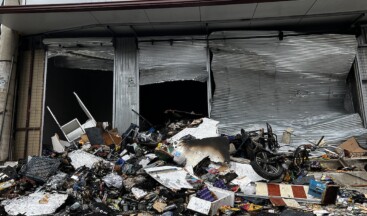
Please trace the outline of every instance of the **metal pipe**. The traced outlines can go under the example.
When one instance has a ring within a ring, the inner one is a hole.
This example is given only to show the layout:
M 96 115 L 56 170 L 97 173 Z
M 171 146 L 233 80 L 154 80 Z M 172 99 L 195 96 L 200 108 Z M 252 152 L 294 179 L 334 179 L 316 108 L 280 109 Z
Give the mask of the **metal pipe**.
M 43 147 L 43 142 L 44 140 L 43 133 L 45 121 L 45 112 L 46 94 L 47 80 L 48 60 L 48 51 L 45 52 L 44 61 L 44 68 L 43 83 L 43 87 L 42 104 L 42 108 L 41 121 L 41 125 L 40 136 L 41 138 L 39 154 L 42 155 Z
M 31 54 L 29 80 L 28 92 L 27 105 L 26 125 L 25 128 L 29 128 L 30 122 L 30 112 L 32 97 L 33 76 L 34 70 L 34 60 L 35 54 L 34 43 L 32 39 L 31 41 Z M 24 158 L 26 158 L 28 154 L 28 142 L 29 130 L 26 130 L 25 133 L 25 137 Z

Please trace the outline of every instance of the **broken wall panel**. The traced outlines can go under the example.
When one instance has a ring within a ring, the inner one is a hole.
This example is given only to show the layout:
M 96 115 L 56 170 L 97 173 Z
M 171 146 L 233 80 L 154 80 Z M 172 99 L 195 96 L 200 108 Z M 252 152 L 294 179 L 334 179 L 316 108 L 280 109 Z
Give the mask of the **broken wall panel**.
M 21 66 L 20 71 L 21 75 L 19 80 L 18 87 L 17 101 L 18 101 L 16 116 L 16 121 L 15 142 L 13 155 L 14 159 L 24 158 L 24 155 L 39 155 L 40 153 L 41 134 L 42 114 L 42 110 L 44 82 L 44 67 L 45 51 L 40 49 L 34 51 L 33 64 L 31 64 L 32 56 L 32 51 L 24 51 L 21 57 Z M 28 116 L 27 114 L 27 104 L 30 98 L 30 108 Z M 31 65 L 33 65 L 33 75 L 30 80 L 31 70 Z M 31 82 L 31 91 L 29 94 L 29 86 Z M 29 122 L 27 127 L 27 117 L 29 117 L 28 122 Z
M 52 58 L 53 64 L 57 67 L 74 69 L 95 70 L 109 71 L 113 71 L 114 59 L 114 51 L 112 42 L 111 38 L 51 38 L 47 39 L 43 39 L 43 43 L 48 46 L 48 58 Z
M 337 35 L 333 34 L 317 35 L 298 35 L 292 32 L 285 32 L 283 40 L 279 40 L 278 32 L 216 32 L 210 36 L 210 48 L 213 53 L 212 67 L 216 88 L 213 100 L 211 117 L 220 121 L 219 127 L 220 133 L 238 133 L 240 128 L 251 129 L 257 129 L 265 126 L 265 122 L 269 122 L 279 135 L 285 128 L 293 127 L 298 137 L 293 137 L 293 143 L 303 143 L 305 138 L 317 140 L 321 135 L 325 135 L 325 139 L 330 142 L 336 142 L 352 135 L 360 135 L 366 132 L 363 128 L 361 119 L 358 114 L 349 114 L 344 108 L 344 98 L 346 90 L 346 79 L 355 57 L 357 45 L 356 40 L 353 35 Z
M 174 40 L 165 40 L 164 36 L 160 38 L 154 39 L 140 38 L 139 47 L 139 59 L 140 81 L 140 85 L 146 85 L 172 81 L 182 81 L 187 80 L 205 82 L 208 80 L 208 75 L 206 67 L 207 55 L 206 41 L 202 38 L 178 38 Z
M 114 95 L 113 118 L 113 123 L 114 127 L 118 129 L 120 133 L 128 129 L 131 123 L 138 124 L 139 122 L 139 116 L 132 112 L 132 109 L 139 111 L 139 77 L 136 42 L 135 38 L 117 38 L 115 46 L 115 59 L 114 82 Z

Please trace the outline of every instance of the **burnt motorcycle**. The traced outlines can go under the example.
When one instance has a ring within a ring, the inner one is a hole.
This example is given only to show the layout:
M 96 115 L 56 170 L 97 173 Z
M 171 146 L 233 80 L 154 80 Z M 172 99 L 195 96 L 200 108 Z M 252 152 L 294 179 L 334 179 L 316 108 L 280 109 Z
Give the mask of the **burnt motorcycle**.
M 241 132 L 241 143 L 237 149 L 236 156 L 241 156 L 251 160 L 250 164 L 258 175 L 269 180 L 275 180 L 281 178 L 286 170 L 291 171 L 293 176 L 299 176 L 310 164 L 309 158 L 310 152 L 315 150 L 319 145 L 323 139 L 323 137 L 315 144 L 299 145 L 294 152 L 280 152 L 276 151 L 280 148 L 276 134 L 273 133 L 271 125 L 267 123 L 267 130 L 266 132 L 262 129 L 255 131 L 251 131 L 247 132 L 242 129 Z

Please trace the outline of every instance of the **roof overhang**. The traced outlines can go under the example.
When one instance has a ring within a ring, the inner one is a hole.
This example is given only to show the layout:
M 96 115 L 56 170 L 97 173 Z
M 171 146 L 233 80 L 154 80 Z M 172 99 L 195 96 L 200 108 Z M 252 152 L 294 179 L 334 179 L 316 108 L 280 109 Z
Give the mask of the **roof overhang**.
M 367 10 L 367 1 L 361 0 L 238 0 L 144 0 L 129 1 L 71 4 L 30 5 L 22 6 L 6 6 L 0 7 L 0 22 L 24 35 L 46 34 L 50 35 L 83 36 L 128 36 L 133 35 L 137 36 L 156 35 L 189 34 L 207 34 L 212 31 L 225 30 L 265 29 L 278 30 L 296 30 L 321 26 L 321 29 L 334 28 L 348 28 L 358 22 L 367 21 L 364 15 Z

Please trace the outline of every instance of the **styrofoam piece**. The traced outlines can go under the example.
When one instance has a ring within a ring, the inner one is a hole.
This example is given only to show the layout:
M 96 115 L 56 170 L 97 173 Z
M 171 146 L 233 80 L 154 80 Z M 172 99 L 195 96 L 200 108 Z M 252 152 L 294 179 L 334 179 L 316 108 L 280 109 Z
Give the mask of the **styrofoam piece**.
M 129 154 L 124 155 L 123 157 L 120 157 L 125 161 L 127 161 L 132 158 L 131 157 Z
M 72 166 L 76 169 L 80 167 L 85 166 L 89 168 L 92 168 L 93 164 L 99 162 L 99 161 L 103 161 L 105 160 L 92 154 L 86 152 L 82 150 L 77 150 L 68 154 L 69 158 L 70 156 Z
M 252 167 L 252 166 L 248 164 L 244 164 L 235 162 L 230 162 L 230 169 L 235 171 L 239 178 L 240 177 L 248 177 L 251 181 L 256 182 L 256 181 L 267 180 L 258 175 Z
M 123 180 L 121 176 L 116 173 L 111 173 L 109 174 L 105 176 L 104 176 L 102 180 L 105 182 L 108 187 L 110 187 L 121 188 L 123 185 Z
M 59 137 L 56 133 L 55 135 L 51 137 L 52 144 L 53 148 L 54 151 L 58 153 L 61 153 L 65 151 L 65 146 L 63 145 L 62 144 L 60 141 Z
M 191 198 L 188 204 L 187 208 L 194 211 L 207 215 L 216 215 L 218 210 L 221 206 L 226 205 L 233 206 L 234 204 L 234 200 L 235 196 L 233 192 L 210 186 L 208 186 L 209 190 L 213 192 L 217 197 L 218 198 L 216 201 L 212 202 L 204 200 L 194 196 L 192 197 Z
M 141 189 L 133 187 L 131 190 L 131 191 L 137 200 L 139 200 L 146 196 L 148 193 L 145 191 Z
M 254 183 L 253 184 L 251 183 L 252 181 L 249 177 L 245 176 L 243 177 L 238 177 L 231 182 L 232 183 L 236 185 L 239 185 L 242 193 L 246 194 L 244 195 L 249 195 L 257 193 L 256 192 L 256 187 Z
M 187 135 L 191 135 L 198 139 L 200 139 L 212 137 L 217 137 L 219 136 L 217 127 L 220 121 L 216 121 L 212 119 L 207 118 L 203 118 L 203 121 L 198 127 L 194 128 L 186 128 L 181 131 L 174 136 L 167 140 L 171 143 L 175 143 L 178 141 L 183 137 Z
M 4 207 L 7 214 L 12 215 L 16 215 L 20 214 L 25 215 L 45 215 L 54 213 L 66 200 L 68 196 L 67 194 L 60 194 L 56 193 L 52 194 L 43 192 L 36 192 L 28 196 L 25 196 L 9 200 L 5 200 L 1 203 Z M 43 198 L 47 202 L 40 202 Z
M 155 167 L 143 169 L 146 171 L 147 175 L 148 174 L 161 184 L 167 187 L 168 188 L 175 190 L 179 190 L 183 188 L 190 189 L 194 187 L 186 181 L 186 176 L 188 172 L 182 168 L 173 166 L 162 166 L 160 167 Z
M 0 167 L 6 167 L 8 166 L 12 167 L 16 167 L 18 165 L 18 161 L 6 161 L 3 166 Z

